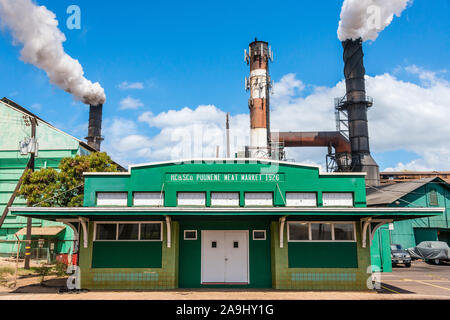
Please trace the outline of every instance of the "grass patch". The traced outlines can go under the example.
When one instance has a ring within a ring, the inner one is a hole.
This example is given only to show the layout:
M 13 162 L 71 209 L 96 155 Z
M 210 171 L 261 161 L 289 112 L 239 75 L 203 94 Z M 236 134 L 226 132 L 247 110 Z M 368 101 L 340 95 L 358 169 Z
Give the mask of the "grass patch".
M 15 272 L 15 268 L 11 267 L 10 267 L 4 266 L 6 267 L 0 267 L 0 276 L 3 276 L 9 274 L 14 274 Z

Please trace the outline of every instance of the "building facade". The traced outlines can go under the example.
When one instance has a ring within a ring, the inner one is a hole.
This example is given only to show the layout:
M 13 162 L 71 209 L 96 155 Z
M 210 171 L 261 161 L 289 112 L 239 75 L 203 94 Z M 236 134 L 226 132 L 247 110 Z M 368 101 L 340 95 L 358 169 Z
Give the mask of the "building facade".
M 381 227 L 375 235 L 374 245 L 372 247 L 372 253 L 373 263 L 380 266 L 384 272 L 392 272 L 390 244 L 400 244 L 404 248 L 410 248 L 414 247 L 423 241 L 442 241 L 447 242 L 450 246 L 450 186 L 444 179 L 437 177 L 429 177 L 429 178 L 400 182 L 390 185 L 383 186 L 378 189 L 373 188 L 368 191 L 367 202 L 369 207 L 412 208 L 445 208 L 444 214 L 438 216 L 414 219 L 412 220 L 394 222 L 390 229 L 388 225 Z
M 35 162 L 35 169 L 46 168 L 57 168 L 61 160 L 66 157 L 73 157 L 77 155 L 86 155 L 94 151 L 85 143 L 59 130 L 26 109 L 5 98 L 0 101 L 0 120 L 1 124 L 0 135 L 0 214 L 3 212 L 13 192 L 29 161 L 30 154 L 21 155 L 19 144 L 28 140 L 31 136 L 30 118 L 37 118 L 36 136 L 39 147 Z M 8 215 L 0 229 L 0 256 L 6 256 L 16 255 L 17 247 L 15 234 L 26 226 L 26 218 Z M 33 230 L 41 230 L 46 234 L 36 235 L 47 239 L 51 237 L 61 241 L 56 251 L 66 253 L 71 250 L 71 243 L 63 241 L 73 239 L 73 231 L 60 223 L 45 220 L 33 219 Z M 17 197 L 12 206 L 26 206 L 26 199 Z
M 81 208 L 12 208 L 12 214 L 63 222 L 79 226 L 79 264 L 81 272 L 81 287 L 92 290 L 109 289 L 137 290 L 188 288 L 267 288 L 301 290 L 368 290 L 367 282 L 371 275 L 370 246 L 372 233 L 380 226 L 391 221 L 438 215 L 442 214 L 442 209 L 390 208 L 366 208 L 365 174 L 355 173 L 334 174 L 320 173 L 318 167 L 267 160 L 236 159 L 179 161 L 131 166 L 128 173 L 85 173 L 85 206 Z

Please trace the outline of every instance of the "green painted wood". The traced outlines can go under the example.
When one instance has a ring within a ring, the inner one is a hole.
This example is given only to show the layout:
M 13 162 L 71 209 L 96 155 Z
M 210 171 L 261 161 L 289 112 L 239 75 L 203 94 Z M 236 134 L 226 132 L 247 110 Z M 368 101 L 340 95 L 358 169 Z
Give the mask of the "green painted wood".
M 128 191 L 130 200 L 133 192 L 165 192 L 165 207 L 177 207 L 176 195 L 178 191 L 191 192 L 208 192 L 207 199 L 210 192 L 240 192 L 243 197 L 243 192 L 270 192 L 274 194 L 274 207 L 281 207 L 285 205 L 284 200 L 286 192 L 343 192 L 354 192 L 355 207 L 365 207 L 365 181 L 364 176 L 352 175 L 319 175 L 319 168 L 286 164 L 269 164 L 262 162 L 253 163 L 234 161 L 230 161 L 226 163 L 209 163 L 205 162 L 193 163 L 151 165 L 132 168 L 131 175 L 92 175 L 86 176 L 85 194 L 85 207 L 92 207 L 96 205 L 96 192 Z M 205 174 L 211 174 L 220 176 L 219 181 L 189 180 L 173 180 L 172 176 L 198 177 Z M 238 176 L 237 181 L 226 180 L 223 176 L 234 175 Z M 253 175 L 265 178 L 251 179 L 245 179 Z M 277 179 L 267 178 L 268 174 L 270 178 L 276 175 Z M 318 199 L 319 206 L 323 200 Z M 318 193 L 320 198 L 322 193 Z
M 357 246 L 356 242 L 288 242 L 288 254 L 289 268 L 358 268 Z
M 113 241 L 109 242 L 93 242 L 92 264 L 92 268 L 106 268 L 110 269 L 119 268 L 162 268 L 162 242 L 132 241 L 128 242 Z
M 179 284 L 179 288 L 234 288 L 272 288 L 270 236 L 270 219 L 262 217 L 252 219 L 235 217 L 231 219 L 209 218 L 194 219 L 186 217 L 179 219 L 180 227 Z M 201 284 L 201 230 L 249 230 L 249 252 L 250 284 L 243 286 L 219 286 L 205 286 Z M 252 236 L 253 230 L 266 230 L 267 240 L 258 241 L 253 240 Z M 184 230 L 197 230 L 198 239 L 194 241 L 190 240 L 184 240 Z

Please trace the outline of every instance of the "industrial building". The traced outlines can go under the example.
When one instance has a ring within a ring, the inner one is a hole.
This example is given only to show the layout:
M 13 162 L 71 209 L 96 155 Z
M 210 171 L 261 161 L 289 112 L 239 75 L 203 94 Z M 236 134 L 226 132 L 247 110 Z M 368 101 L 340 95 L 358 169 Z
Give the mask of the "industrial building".
M 0 224 L 0 256 L 6 257 L 17 254 L 16 234 L 21 239 L 25 238 L 27 222 L 25 218 L 9 215 L 7 209 L 7 204 L 12 200 L 13 207 L 26 205 L 26 200 L 21 197 L 12 197 L 15 189 L 28 164 L 30 157 L 30 149 L 34 148 L 35 154 L 34 168 L 38 170 L 42 168 L 57 168 L 61 160 L 66 157 L 73 157 L 77 155 L 87 155 L 100 149 L 101 133 L 101 124 L 96 126 L 95 119 L 101 118 L 101 107 L 91 107 L 91 112 L 89 132 L 88 144 L 60 130 L 30 111 L 11 100 L 4 98 L 0 100 L 0 119 L 1 123 L 0 138 L 0 215 L 3 214 Z M 32 224 L 32 239 L 38 239 L 55 240 L 55 253 L 67 253 L 72 250 L 73 230 L 60 223 L 45 220 L 33 219 Z M 34 140 L 32 136 L 32 119 L 36 119 L 36 131 Z M 36 252 L 32 251 L 33 257 Z
M 89 145 L 56 128 L 33 113 L 9 99 L 3 98 L 0 102 L 0 117 L 1 121 L 0 142 L 0 214 L 4 212 L 16 186 L 26 167 L 30 157 L 28 150 L 21 153 L 21 146 L 26 149 L 31 141 L 31 118 L 37 119 L 36 136 L 38 150 L 35 162 L 35 169 L 46 168 L 57 168 L 61 159 L 78 155 L 86 155 L 94 151 Z M 7 214 L 0 229 L 0 256 L 7 256 L 16 255 L 17 247 L 15 234 L 25 228 L 27 223 L 26 218 L 8 215 Z M 74 235 L 71 229 L 60 223 L 35 219 L 33 223 L 34 236 L 50 237 L 61 240 L 72 240 Z M 66 253 L 71 250 L 71 244 L 62 242 L 57 251 Z M 25 199 L 18 197 L 14 201 L 13 206 L 23 206 L 27 204 Z M 25 235 L 21 234 L 22 240 Z M 3 240 L 12 242 L 1 242 Z
M 423 241 L 440 241 L 447 242 L 450 246 L 450 184 L 438 177 L 431 177 L 429 178 L 414 180 L 409 179 L 404 182 L 384 185 L 378 188 L 371 187 L 367 189 L 367 203 L 369 207 L 412 208 L 445 208 L 444 214 L 439 216 L 404 221 L 394 222 L 389 229 L 388 224 L 381 228 L 375 233 L 372 249 L 372 258 L 373 264 L 379 266 L 383 272 L 388 272 L 392 271 L 390 244 L 400 244 L 404 248 L 410 248 L 414 247 Z
M 245 52 L 245 59 L 250 68 L 250 76 L 246 81 L 246 87 L 250 92 L 250 145 L 246 147 L 243 158 L 177 160 L 132 166 L 124 173 L 85 173 L 84 208 L 11 208 L 13 215 L 63 222 L 76 230 L 79 241 L 79 264 L 81 271 L 81 287 L 88 289 L 163 289 L 186 288 L 264 288 L 310 290 L 368 290 L 367 283 L 371 276 L 371 243 L 378 228 L 394 221 L 441 216 L 444 208 L 388 207 L 367 207 L 366 186 L 379 187 L 379 169 L 370 152 L 368 130 L 367 109 L 372 106 L 372 99 L 366 96 L 362 44 L 361 40 L 343 42 L 347 90 L 345 96 L 335 101 L 339 122 L 346 125 L 341 130 L 326 132 L 272 132 L 270 128 L 270 83 L 269 64 L 273 59 L 273 52 L 267 42 L 255 40 Z M 319 168 L 285 161 L 285 148 L 304 146 L 328 147 L 329 173 L 320 173 Z
M 441 208 L 366 208 L 365 173 L 320 173 L 318 167 L 261 159 L 214 159 L 177 161 L 132 166 L 128 173 L 85 173 L 85 208 L 12 208 L 12 213 L 16 215 L 63 222 L 80 226 L 80 249 L 81 287 L 88 289 L 163 289 L 186 288 L 221 288 L 225 287 L 315 290 L 367 290 L 367 280 L 370 276 L 370 251 L 371 235 L 381 225 L 394 221 L 442 214 Z

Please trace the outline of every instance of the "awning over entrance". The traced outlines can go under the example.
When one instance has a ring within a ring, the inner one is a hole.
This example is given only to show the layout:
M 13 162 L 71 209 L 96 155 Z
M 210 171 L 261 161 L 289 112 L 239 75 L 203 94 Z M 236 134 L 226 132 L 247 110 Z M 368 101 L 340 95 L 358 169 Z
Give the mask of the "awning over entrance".
M 323 207 L 309 208 L 287 207 L 255 208 L 247 207 L 225 208 L 193 208 L 171 207 L 93 207 L 71 208 L 25 208 L 15 207 L 10 209 L 11 214 L 21 216 L 50 220 L 86 218 L 90 220 L 101 219 L 114 219 L 126 217 L 159 217 L 170 216 L 174 217 L 179 216 L 283 216 L 293 216 L 314 217 L 318 219 L 336 217 L 341 218 L 358 219 L 369 218 L 389 219 L 395 221 L 443 215 L 445 208 L 405 208 L 375 207 L 368 208 L 364 207 L 360 208 L 327 208 Z
M 58 226 L 54 227 L 36 227 L 32 228 L 31 235 L 34 236 L 56 236 L 62 232 L 65 228 L 66 227 L 61 226 Z M 15 234 L 18 236 L 23 236 L 27 234 L 27 228 L 23 228 Z

